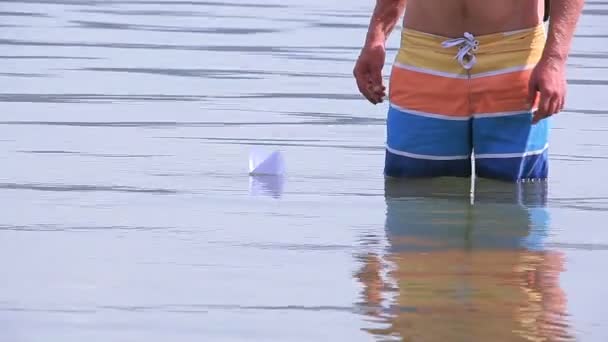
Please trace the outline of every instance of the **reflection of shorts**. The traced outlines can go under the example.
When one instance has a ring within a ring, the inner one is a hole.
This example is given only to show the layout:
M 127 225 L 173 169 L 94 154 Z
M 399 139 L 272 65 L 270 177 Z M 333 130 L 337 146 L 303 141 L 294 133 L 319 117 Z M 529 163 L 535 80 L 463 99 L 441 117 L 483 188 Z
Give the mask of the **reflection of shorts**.
M 478 180 L 475 193 L 475 204 L 471 204 L 469 196 L 469 183 L 455 179 L 395 181 L 385 181 L 386 219 L 386 231 L 392 253 L 429 253 L 474 251 L 478 252 L 489 251 L 544 251 L 550 223 L 549 214 L 546 207 L 548 189 L 545 181 L 535 182 L 509 183 L 492 180 Z
M 385 166 L 385 175 L 392 177 L 471 176 L 471 155 L 475 157 L 475 172 L 478 176 L 512 181 L 530 178 L 546 178 L 548 173 L 548 142 L 549 120 L 545 119 L 535 125 L 531 125 L 532 113 L 537 102 L 528 105 L 528 82 L 531 71 L 541 56 L 545 40 L 544 26 L 540 25 L 531 29 L 475 37 L 467 35 L 457 40 L 406 29 L 402 32 L 401 48 L 392 69 L 389 87 L 389 108 L 387 122 L 387 144 Z M 454 58 L 460 53 L 463 59 Z

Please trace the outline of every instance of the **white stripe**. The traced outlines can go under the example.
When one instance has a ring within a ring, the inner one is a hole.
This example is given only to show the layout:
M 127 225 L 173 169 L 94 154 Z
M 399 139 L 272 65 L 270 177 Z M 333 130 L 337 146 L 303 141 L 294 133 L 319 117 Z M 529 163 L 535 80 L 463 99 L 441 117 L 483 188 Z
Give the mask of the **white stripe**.
M 517 115 L 528 114 L 537 110 L 537 108 L 533 108 L 528 111 L 517 111 L 503 112 L 489 113 L 485 113 L 473 114 L 474 119 L 475 118 L 486 118 L 497 117 L 512 116 Z
M 547 143 L 542 149 L 538 150 L 530 151 L 522 153 L 518 153 L 490 154 L 476 154 L 475 157 L 476 158 L 482 159 L 487 158 L 518 158 L 518 157 L 522 158 L 527 156 L 536 155 L 542 154 L 544 151 L 548 149 L 549 144 Z
M 399 68 L 423 73 L 432 75 L 445 77 L 459 79 L 467 79 L 468 77 L 467 75 L 450 73 L 446 72 L 433 70 L 431 69 L 416 67 L 408 65 L 403 64 L 395 61 L 394 66 L 395 66 Z
M 390 148 L 387 144 L 386 148 L 388 151 L 394 154 L 407 157 L 418 159 L 433 160 L 461 160 L 468 159 L 471 155 L 449 156 L 438 156 L 418 154 L 411 153 L 397 150 Z
M 400 107 L 396 105 L 392 104 L 390 104 L 391 107 L 404 113 L 419 116 L 432 118 L 445 120 L 466 121 L 471 119 L 471 117 L 461 117 L 451 116 L 443 114 L 430 113 L 418 111 Z
M 462 121 L 466 121 L 471 119 L 471 117 L 450 116 L 445 114 L 441 114 L 424 112 L 401 107 L 391 103 L 389 106 L 399 111 L 409 114 L 426 117 L 438 119 L 449 120 Z M 477 118 L 486 118 L 499 117 L 520 115 L 524 114 L 528 114 L 537 110 L 537 108 L 531 108 L 533 109 L 522 111 L 494 112 L 495 113 L 483 113 L 473 114 L 472 117 Z
M 436 70 L 408 65 L 396 62 L 395 61 L 394 66 L 399 68 L 422 73 L 451 78 L 458 79 L 468 79 L 469 77 L 468 75 L 445 72 Z M 491 76 L 495 76 L 512 72 L 521 71 L 533 68 L 535 65 L 526 65 L 522 66 L 511 67 L 492 71 L 490 71 L 477 74 L 472 74 L 470 77 L 472 79 L 486 77 Z
M 472 74 L 471 77 L 472 79 L 484 77 L 493 76 L 509 73 L 511 72 L 522 71 L 530 69 L 534 67 L 534 65 L 522 65 L 524 66 L 519 66 L 506 68 L 497 70 L 480 73 L 476 74 Z

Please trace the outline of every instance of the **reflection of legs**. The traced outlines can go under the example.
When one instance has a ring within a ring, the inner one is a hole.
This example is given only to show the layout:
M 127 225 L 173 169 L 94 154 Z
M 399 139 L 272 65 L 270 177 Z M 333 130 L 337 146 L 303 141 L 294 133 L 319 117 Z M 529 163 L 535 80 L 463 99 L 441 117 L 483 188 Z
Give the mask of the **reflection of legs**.
M 553 339 L 560 334 L 565 337 L 565 329 L 558 329 L 561 322 L 554 316 L 563 313 L 563 297 L 557 278 L 559 261 L 555 254 L 542 251 L 542 241 L 548 222 L 544 208 L 547 192 L 546 183 L 508 183 L 484 179 L 477 179 L 475 202 L 471 204 L 469 198 L 469 184 L 466 180 L 441 178 L 425 180 L 386 180 L 385 189 L 387 207 L 386 228 L 391 247 L 386 258 L 396 268 L 390 275 L 398 286 L 395 306 L 387 320 L 390 325 L 385 329 L 367 330 L 373 334 L 383 336 L 399 336 L 404 340 L 417 339 L 423 336 L 430 341 L 471 340 L 525 340 L 524 335 L 534 339 Z M 370 275 L 366 277 L 370 289 L 378 289 L 377 278 Z M 369 264 L 378 267 L 377 260 Z
M 393 251 L 429 251 L 440 249 L 463 248 L 466 244 L 467 236 L 470 226 L 470 216 L 466 214 L 470 211 L 470 180 L 465 178 L 449 178 L 413 179 L 385 179 L 385 193 L 387 206 L 386 221 L 387 234 Z
M 473 286 L 477 289 L 477 296 L 473 298 L 477 307 L 488 306 L 488 314 L 498 305 L 502 305 L 513 313 L 514 323 L 513 331 L 516 335 L 552 341 L 567 336 L 568 332 L 563 320 L 566 308 L 564 295 L 559 283 L 559 274 L 562 270 L 563 261 L 560 254 L 553 251 L 545 250 L 544 244 L 550 224 L 548 212 L 545 207 L 547 202 L 548 186 L 546 181 L 518 183 L 508 183 L 484 179 L 477 179 L 475 193 L 475 208 L 473 216 L 475 239 L 480 247 L 478 253 L 487 266 L 473 265 L 475 269 L 491 268 L 494 277 L 472 277 Z M 498 302 L 505 300 L 504 305 Z
M 547 200 L 548 185 L 546 181 L 509 183 L 500 181 L 480 178 L 475 181 L 474 209 L 475 235 L 479 237 L 481 245 L 491 248 L 521 249 L 536 250 L 541 247 L 549 225 L 548 213 L 545 207 Z

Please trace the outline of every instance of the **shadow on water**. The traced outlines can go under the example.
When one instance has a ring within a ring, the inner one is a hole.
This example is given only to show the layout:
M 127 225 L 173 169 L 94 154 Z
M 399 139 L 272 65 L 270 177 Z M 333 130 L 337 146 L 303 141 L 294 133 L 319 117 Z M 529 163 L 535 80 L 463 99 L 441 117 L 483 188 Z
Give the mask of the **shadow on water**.
M 565 292 L 559 287 L 559 275 L 563 268 L 563 257 L 560 253 L 547 249 L 545 241 L 550 221 L 546 206 L 548 185 L 544 182 L 513 184 L 477 179 L 475 193 L 471 201 L 469 180 L 439 180 L 405 181 L 387 180 L 385 186 L 386 219 L 385 232 L 389 244 L 384 255 L 369 253 L 360 256 L 363 266 L 356 276 L 363 285 L 362 306 L 370 319 L 384 327 L 365 330 L 379 340 L 395 337 L 403 340 L 448 341 L 554 341 L 571 339 L 567 320 Z

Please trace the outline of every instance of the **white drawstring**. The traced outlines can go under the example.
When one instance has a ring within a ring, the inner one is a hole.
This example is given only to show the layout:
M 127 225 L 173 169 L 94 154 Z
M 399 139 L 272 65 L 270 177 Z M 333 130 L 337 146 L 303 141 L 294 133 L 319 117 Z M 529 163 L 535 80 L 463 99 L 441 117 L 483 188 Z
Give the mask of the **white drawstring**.
M 459 50 L 455 57 L 462 66 L 466 69 L 471 69 L 476 62 L 476 57 L 473 52 L 478 51 L 479 41 L 470 33 L 465 31 L 464 36 L 465 37 L 449 39 L 441 43 L 444 48 L 447 48 L 455 46 L 459 46 Z M 468 57 L 468 61 L 465 62 L 465 56 Z

